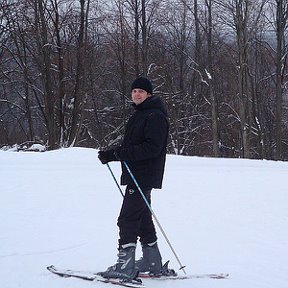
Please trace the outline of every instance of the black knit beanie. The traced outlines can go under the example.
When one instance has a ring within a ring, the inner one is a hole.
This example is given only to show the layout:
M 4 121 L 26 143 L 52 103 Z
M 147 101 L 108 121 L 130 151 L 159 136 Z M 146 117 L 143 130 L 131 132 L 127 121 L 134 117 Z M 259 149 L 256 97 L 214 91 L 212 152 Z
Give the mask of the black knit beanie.
M 153 92 L 153 88 L 151 83 L 147 78 L 143 77 L 140 77 L 135 80 L 134 81 L 131 86 L 131 91 L 136 88 L 142 89 L 146 91 L 147 93 L 152 94 Z

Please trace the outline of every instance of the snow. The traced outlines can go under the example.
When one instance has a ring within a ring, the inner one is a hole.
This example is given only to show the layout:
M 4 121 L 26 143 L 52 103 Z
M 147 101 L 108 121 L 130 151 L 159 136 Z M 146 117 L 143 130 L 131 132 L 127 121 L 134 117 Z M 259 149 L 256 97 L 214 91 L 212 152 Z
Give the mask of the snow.
M 163 190 L 153 190 L 153 209 L 180 259 L 185 266 L 187 274 L 224 272 L 231 274 L 228 280 L 198 279 L 160 282 L 144 279 L 146 287 L 244 288 L 286 288 L 288 280 L 288 232 L 288 203 L 287 186 L 288 162 L 233 159 L 223 159 L 175 156 L 168 155 Z M 79 270 L 100 271 L 115 263 L 118 231 L 116 221 L 121 204 L 122 197 L 107 168 L 97 160 L 97 150 L 81 148 L 68 148 L 44 153 L 0 151 L 0 270 L 1 288 L 30 288 L 34 287 L 49 288 L 70 288 L 109 287 L 109 284 L 72 279 L 63 279 L 48 272 L 45 266 L 52 265 Z M 164 238 L 158 229 L 159 244 L 164 260 L 171 259 L 171 266 L 178 270 L 179 265 Z M 115 162 L 110 165 L 118 180 L 120 175 L 120 164 Z M 140 246 L 136 255 L 140 257 Z

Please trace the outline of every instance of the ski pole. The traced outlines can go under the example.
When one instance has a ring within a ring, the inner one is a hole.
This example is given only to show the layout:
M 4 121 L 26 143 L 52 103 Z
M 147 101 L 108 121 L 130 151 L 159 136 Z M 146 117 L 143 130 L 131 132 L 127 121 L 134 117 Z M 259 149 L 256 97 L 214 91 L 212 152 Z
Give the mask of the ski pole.
M 184 267 L 181 262 L 167 236 L 159 221 L 154 212 L 151 206 L 145 196 L 136 179 L 130 169 L 126 161 L 123 161 L 124 164 L 127 170 L 140 193 L 142 197 L 152 214 L 161 232 L 169 246 L 174 255 L 180 266 L 179 270 L 181 270 L 186 274 Z
M 109 164 L 107 162 L 106 165 L 108 168 L 117 186 L 120 192 L 124 199 L 124 195 L 120 186 L 118 183 L 118 181 L 117 181 L 115 176 Z

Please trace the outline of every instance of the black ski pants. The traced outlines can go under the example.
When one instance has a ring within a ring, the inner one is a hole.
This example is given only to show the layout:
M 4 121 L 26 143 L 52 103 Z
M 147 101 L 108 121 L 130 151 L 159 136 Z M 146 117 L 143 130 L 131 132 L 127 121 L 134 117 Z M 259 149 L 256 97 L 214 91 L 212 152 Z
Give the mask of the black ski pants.
M 126 188 L 124 197 L 117 224 L 119 228 L 119 246 L 130 243 L 137 243 L 138 236 L 142 245 L 155 242 L 157 239 L 155 227 L 153 221 L 151 212 L 138 189 L 134 186 L 128 185 Z M 143 189 L 142 191 L 151 206 L 151 189 Z

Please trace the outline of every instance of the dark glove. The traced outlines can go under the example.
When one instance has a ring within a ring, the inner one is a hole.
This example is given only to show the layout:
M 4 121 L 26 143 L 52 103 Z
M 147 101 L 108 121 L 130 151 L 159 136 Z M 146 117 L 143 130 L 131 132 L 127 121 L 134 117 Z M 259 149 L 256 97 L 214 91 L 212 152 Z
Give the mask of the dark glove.
M 118 160 L 115 155 L 114 153 L 114 149 L 110 150 L 104 151 L 99 151 L 98 153 L 98 157 L 102 164 L 107 164 L 109 162 Z
M 116 159 L 116 160 L 121 161 L 125 161 L 129 159 L 128 156 L 128 154 L 127 149 L 123 149 L 122 147 L 117 147 L 117 149 L 116 147 L 114 151 L 114 155 Z

